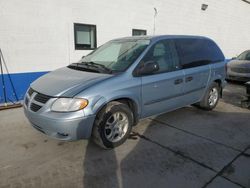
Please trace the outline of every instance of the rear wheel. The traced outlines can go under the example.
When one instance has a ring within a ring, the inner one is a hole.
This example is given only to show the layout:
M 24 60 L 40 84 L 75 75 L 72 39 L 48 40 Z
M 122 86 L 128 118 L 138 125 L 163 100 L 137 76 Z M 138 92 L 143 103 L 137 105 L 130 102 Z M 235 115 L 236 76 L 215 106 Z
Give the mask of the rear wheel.
M 92 137 L 95 143 L 102 147 L 107 149 L 116 147 L 120 145 L 125 142 L 129 135 L 131 131 L 133 123 L 133 114 L 129 107 L 125 104 L 116 101 L 112 101 L 114 102 L 111 102 L 98 113 L 95 121 L 93 130 Z
M 211 84 L 211 85 L 206 92 L 204 97 L 203 97 L 202 101 L 201 101 L 197 104 L 196 105 L 201 108 L 207 110 L 211 110 L 215 108 L 218 103 L 220 96 L 220 91 L 221 89 L 218 84 L 214 82 L 214 83 Z

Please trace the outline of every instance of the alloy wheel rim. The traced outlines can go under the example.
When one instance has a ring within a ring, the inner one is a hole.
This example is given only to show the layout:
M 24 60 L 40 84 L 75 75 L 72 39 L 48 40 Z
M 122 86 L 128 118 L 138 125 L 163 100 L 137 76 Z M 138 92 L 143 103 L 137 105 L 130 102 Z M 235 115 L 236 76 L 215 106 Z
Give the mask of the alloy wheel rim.
M 209 98 L 208 101 L 210 106 L 214 106 L 216 103 L 218 99 L 219 94 L 218 96 L 218 90 L 216 88 L 212 88 L 209 94 Z
M 105 129 L 105 136 L 107 140 L 113 143 L 119 141 L 124 137 L 128 130 L 128 127 L 129 123 L 128 118 L 126 114 L 122 112 L 115 112 L 110 116 L 106 122 Z

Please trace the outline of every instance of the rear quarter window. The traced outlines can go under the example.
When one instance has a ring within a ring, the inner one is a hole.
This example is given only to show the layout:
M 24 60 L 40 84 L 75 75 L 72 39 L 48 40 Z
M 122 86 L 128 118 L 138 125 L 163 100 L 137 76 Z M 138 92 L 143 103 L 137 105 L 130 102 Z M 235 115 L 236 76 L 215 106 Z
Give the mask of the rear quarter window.
M 189 68 L 199 66 L 206 65 L 210 63 L 214 63 L 222 61 L 224 61 L 225 58 L 222 52 L 218 46 L 211 40 L 207 39 L 175 39 L 176 46 L 180 61 L 183 68 Z

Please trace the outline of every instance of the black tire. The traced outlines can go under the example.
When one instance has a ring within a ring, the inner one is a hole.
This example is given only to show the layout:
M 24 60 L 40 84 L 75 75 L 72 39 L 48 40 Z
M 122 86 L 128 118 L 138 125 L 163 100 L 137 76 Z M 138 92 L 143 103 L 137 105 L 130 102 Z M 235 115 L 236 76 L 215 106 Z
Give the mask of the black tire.
M 217 105 L 220 97 L 221 89 L 221 88 L 217 83 L 213 82 L 207 90 L 203 98 L 200 102 L 195 104 L 195 106 L 197 106 L 202 109 L 207 110 L 213 110 Z M 209 103 L 210 92 L 216 90 L 217 92 L 217 98 L 216 102 L 212 103 L 213 104 Z
M 130 108 L 126 104 L 115 101 L 113 101 L 109 103 L 102 109 L 101 109 L 97 116 L 95 120 L 93 129 L 92 134 L 92 139 L 95 143 L 103 148 L 107 149 L 111 149 L 117 147 L 125 142 L 131 132 L 134 120 L 133 114 Z M 112 115 L 118 112 L 122 113 L 126 115 L 128 120 L 128 126 L 127 130 L 125 134 L 119 141 L 115 142 L 111 142 L 106 136 L 105 127 L 107 122 Z

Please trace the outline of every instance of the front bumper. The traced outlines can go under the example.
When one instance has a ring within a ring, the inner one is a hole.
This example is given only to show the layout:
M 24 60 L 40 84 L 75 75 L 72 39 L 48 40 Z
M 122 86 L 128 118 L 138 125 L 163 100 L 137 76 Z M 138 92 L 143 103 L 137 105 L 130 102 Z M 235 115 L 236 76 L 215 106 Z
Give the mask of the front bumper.
M 230 80 L 241 81 L 246 82 L 250 81 L 250 73 L 244 73 L 236 72 L 232 71 L 230 67 L 229 66 L 227 73 L 226 79 Z
M 239 81 L 246 82 L 250 81 L 250 75 L 249 77 L 236 75 L 227 75 L 226 79 L 235 81 Z
M 91 116 L 85 116 L 87 117 L 77 115 L 74 113 L 60 113 L 44 111 L 40 113 L 38 112 L 32 112 L 25 104 L 24 107 L 24 112 L 26 116 L 34 128 L 35 128 L 41 132 L 51 137 L 61 140 L 70 141 L 82 139 L 86 139 L 90 138 L 92 131 L 93 124 L 95 119 L 95 115 Z

